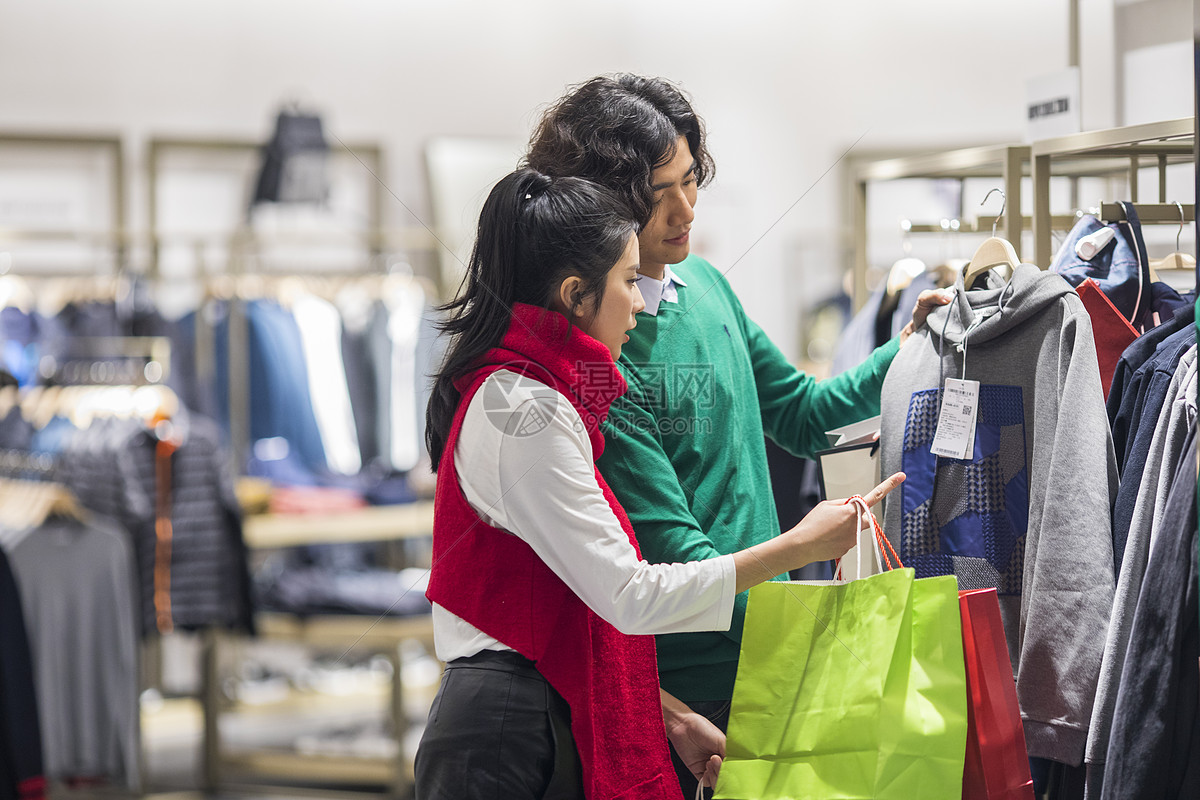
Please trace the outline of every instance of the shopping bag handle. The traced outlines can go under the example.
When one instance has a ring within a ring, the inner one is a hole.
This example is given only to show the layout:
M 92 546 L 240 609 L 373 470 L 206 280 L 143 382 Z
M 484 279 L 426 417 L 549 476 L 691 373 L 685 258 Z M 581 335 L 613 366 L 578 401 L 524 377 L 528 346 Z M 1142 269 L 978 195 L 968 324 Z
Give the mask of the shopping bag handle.
M 844 504 L 853 504 L 859 509 L 861 513 L 870 519 L 874 534 L 874 544 L 879 563 L 888 571 L 904 567 L 902 563 L 869 506 L 861 495 L 854 495 L 846 500 Z M 840 562 L 838 569 L 840 575 Z

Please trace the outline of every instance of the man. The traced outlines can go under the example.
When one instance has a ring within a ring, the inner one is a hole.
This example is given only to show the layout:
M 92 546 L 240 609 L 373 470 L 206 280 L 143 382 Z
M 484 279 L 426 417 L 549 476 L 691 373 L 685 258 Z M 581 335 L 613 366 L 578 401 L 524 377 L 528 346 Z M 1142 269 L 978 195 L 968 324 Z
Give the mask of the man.
M 794 454 L 807 456 L 827 445 L 824 431 L 879 414 L 882 379 L 902 342 L 944 298 L 934 293 L 922 294 L 906 331 L 874 352 L 861 366 L 821 383 L 797 370 L 746 314 L 720 271 L 690 252 L 689 241 L 698 189 L 711 179 L 715 166 L 706 148 L 703 124 L 679 89 L 660 79 L 620 75 L 593 79 L 574 89 L 546 112 L 532 138 L 527 163 L 546 174 L 587 177 L 619 193 L 641 221 L 639 283 L 646 306 L 618 362 L 629 392 L 613 404 L 604 431 L 607 444 L 598 465 L 631 519 L 645 559 L 658 563 L 700 560 L 731 553 L 780 534 L 771 491 L 764 434 Z M 730 631 L 658 636 L 657 646 L 661 687 L 723 730 L 727 727 L 746 600 L 739 594 Z M 685 797 L 693 797 L 704 763 L 685 764 L 675 759 Z M 711 730 L 712 752 L 723 753 L 723 737 Z

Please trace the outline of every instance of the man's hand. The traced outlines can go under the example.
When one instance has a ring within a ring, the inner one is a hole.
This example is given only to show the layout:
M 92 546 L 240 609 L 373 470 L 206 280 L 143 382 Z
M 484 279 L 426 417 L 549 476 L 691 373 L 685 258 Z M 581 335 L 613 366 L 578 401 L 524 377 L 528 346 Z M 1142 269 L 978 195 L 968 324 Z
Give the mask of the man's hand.
M 953 293 L 945 290 L 924 290 L 919 295 L 912 314 L 912 318 L 902 331 L 900 335 L 900 343 L 902 347 L 909 337 L 926 322 L 928 315 L 939 306 L 947 304 L 953 299 Z
M 678 756 L 700 783 L 712 788 L 715 784 L 725 752 L 725 736 L 718 727 L 702 715 L 693 711 L 682 702 L 660 689 L 667 737 Z

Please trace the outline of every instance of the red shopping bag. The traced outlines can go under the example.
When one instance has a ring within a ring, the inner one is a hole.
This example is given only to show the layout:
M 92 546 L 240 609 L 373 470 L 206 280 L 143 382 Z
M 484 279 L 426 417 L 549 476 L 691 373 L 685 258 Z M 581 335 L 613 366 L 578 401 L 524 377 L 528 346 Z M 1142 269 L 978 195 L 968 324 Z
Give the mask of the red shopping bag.
M 968 732 L 962 800 L 1034 800 L 1033 786 L 1011 664 L 1008 652 L 995 588 L 959 592 L 960 597 L 968 702 Z

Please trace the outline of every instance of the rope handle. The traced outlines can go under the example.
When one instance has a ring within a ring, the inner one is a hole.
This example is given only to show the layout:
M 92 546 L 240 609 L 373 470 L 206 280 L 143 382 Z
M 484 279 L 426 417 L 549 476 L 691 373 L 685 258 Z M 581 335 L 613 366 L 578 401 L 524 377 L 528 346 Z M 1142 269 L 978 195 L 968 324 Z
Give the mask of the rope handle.
M 845 500 L 843 504 L 853 504 L 865 515 L 870 519 L 873 530 L 875 550 L 879 561 L 886 571 L 904 567 L 901 560 L 883 531 L 877 519 L 863 497 L 859 495 L 855 495 Z M 838 564 L 835 576 L 840 579 L 841 573 L 841 559 L 838 559 Z

